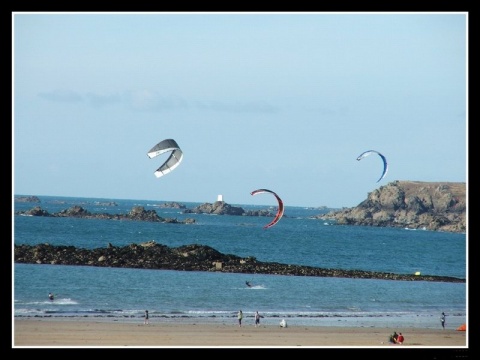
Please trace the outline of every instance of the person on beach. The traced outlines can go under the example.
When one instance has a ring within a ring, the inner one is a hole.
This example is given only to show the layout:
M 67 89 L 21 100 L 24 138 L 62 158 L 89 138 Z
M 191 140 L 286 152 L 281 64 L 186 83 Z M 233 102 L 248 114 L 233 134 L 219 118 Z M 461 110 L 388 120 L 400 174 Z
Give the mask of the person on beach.
M 242 310 L 239 310 L 238 314 L 237 315 L 238 323 L 240 328 L 242 325 L 243 314 Z
M 285 328 L 289 327 L 288 326 L 287 323 L 285 319 L 282 319 L 280 322 L 280 327 Z
M 398 335 L 395 330 L 394 332 L 391 336 L 390 334 L 389 341 L 391 343 L 396 344 L 397 342 Z
M 54 297 L 53 293 L 49 293 L 48 296 L 51 301 L 55 300 L 54 299 Z
M 255 316 L 255 327 L 259 326 L 260 322 L 260 318 L 264 316 L 261 316 L 258 311 L 256 311 Z
M 442 327 L 444 330 L 445 328 L 446 315 L 443 311 L 442 314 L 440 318 Z
M 399 344 L 403 344 L 404 340 L 404 337 L 401 332 L 398 335 L 397 340 L 396 338 L 396 343 Z
M 145 310 L 144 319 L 144 324 L 146 324 L 144 325 L 149 324 L 149 315 L 148 310 Z

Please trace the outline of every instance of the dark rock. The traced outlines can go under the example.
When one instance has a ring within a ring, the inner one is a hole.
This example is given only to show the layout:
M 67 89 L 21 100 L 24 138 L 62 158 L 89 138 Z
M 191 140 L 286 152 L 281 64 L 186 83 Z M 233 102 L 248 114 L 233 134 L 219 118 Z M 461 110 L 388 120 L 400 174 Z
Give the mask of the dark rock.
M 24 215 L 31 216 L 40 216 L 49 217 L 54 215 L 49 214 L 46 210 L 40 209 L 42 208 L 38 206 L 31 209 L 21 213 Z
M 68 246 L 53 246 L 48 244 L 30 245 L 15 245 L 14 252 L 14 263 L 68 265 L 77 265 L 110 267 L 155 269 L 189 271 L 207 271 L 232 273 L 265 274 L 292 276 L 334 277 L 410 281 L 428 281 L 466 283 L 465 279 L 441 276 L 402 274 L 356 270 L 327 269 L 305 266 L 258 261 L 255 257 L 241 257 L 229 254 L 223 254 L 210 247 L 196 244 L 188 245 L 172 248 L 156 243 L 152 240 L 148 242 L 139 244 L 132 244 L 122 247 L 116 247 L 109 243 L 106 248 L 98 248 L 90 250 Z

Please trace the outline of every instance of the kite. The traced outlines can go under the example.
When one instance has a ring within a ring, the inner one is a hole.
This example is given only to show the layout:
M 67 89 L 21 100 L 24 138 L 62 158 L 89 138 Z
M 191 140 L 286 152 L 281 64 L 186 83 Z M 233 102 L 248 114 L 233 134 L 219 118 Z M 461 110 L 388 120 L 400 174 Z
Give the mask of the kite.
M 266 189 L 258 189 L 251 192 L 251 195 L 256 195 L 262 193 L 269 193 L 273 194 L 276 198 L 278 202 L 278 209 L 277 213 L 274 218 L 273 221 L 268 224 L 264 226 L 264 229 L 271 227 L 277 223 L 282 217 L 284 212 L 284 207 L 283 202 L 279 196 L 274 192 L 270 190 Z
M 362 153 L 362 154 L 358 156 L 356 160 L 359 161 L 365 157 L 369 156 L 370 154 L 375 153 L 379 155 L 382 158 L 384 166 L 382 175 L 381 176 L 377 181 L 377 183 L 384 178 L 387 173 L 388 169 L 388 166 L 387 161 L 384 155 L 383 155 L 377 151 L 373 150 L 369 150 Z
M 156 170 L 154 174 L 158 178 L 172 171 L 179 165 L 183 158 L 183 153 L 178 145 L 175 140 L 171 139 L 165 139 L 153 147 L 147 154 L 149 158 L 153 158 L 157 156 L 170 151 L 171 153 L 167 160 Z

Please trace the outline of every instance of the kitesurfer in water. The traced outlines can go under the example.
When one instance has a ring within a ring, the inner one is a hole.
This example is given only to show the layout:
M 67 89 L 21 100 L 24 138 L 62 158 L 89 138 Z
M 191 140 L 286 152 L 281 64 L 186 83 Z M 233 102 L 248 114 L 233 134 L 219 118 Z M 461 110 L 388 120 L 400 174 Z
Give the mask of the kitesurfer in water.
M 248 281 L 246 281 L 246 285 L 249 287 L 251 287 L 252 286 L 250 282 Z
M 49 293 L 48 296 L 51 301 L 55 300 L 54 299 L 54 297 L 53 293 Z

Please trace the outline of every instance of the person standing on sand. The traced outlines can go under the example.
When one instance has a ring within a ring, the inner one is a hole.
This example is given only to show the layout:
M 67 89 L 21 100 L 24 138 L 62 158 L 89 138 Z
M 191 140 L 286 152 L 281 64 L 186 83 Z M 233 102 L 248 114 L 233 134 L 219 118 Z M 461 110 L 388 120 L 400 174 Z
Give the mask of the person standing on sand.
M 442 314 L 440 318 L 442 327 L 444 330 L 445 328 L 446 315 L 443 311 Z
M 242 325 L 243 314 L 242 310 L 239 310 L 238 314 L 237 315 L 239 326 L 240 328 Z
M 264 316 L 261 316 L 258 311 L 256 311 L 255 316 L 255 327 L 259 326 L 260 322 L 260 318 Z
M 144 324 L 146 325 L 149 324 L 149 315 L 148 310 L 145 310 L 144 320 Z

